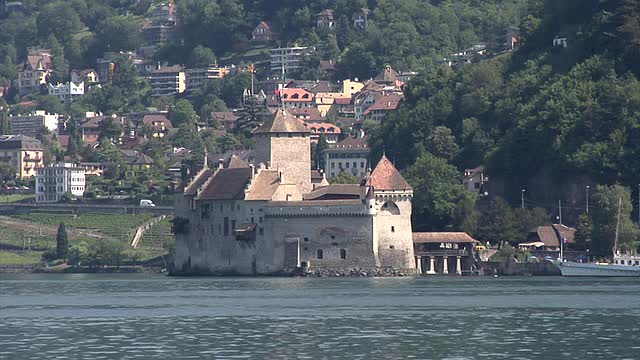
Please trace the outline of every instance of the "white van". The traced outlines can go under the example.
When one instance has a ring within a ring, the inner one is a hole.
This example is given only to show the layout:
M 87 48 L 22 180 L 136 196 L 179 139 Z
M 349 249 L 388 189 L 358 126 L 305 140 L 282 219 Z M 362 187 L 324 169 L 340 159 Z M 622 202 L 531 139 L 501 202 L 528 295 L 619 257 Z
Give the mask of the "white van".
M 141 207 L 153 207 L 157 206 L 151 201 L 153 200 L 145 199 L 141 199 L 139 205 Z

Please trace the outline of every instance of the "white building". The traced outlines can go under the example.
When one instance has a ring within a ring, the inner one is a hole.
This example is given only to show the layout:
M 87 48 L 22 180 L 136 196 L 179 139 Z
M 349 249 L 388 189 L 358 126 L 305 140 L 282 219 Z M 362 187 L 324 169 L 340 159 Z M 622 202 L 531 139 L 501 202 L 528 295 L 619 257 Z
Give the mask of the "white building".
M 60 162 L 50 166 L 37 169 L 36 188 L 36 202 L 56 202 L 60 201 L 63 195 L 68 192 L 77 197 L 83 197 L 86 185 L 85 180 L 85 169 L 76 166 L 73 164 Z
M 83 96 L 85 92 L 85 86 L 84 82 L 75 83 L 70 81 L 68 82 L 55 84 L 57 85 L 48 84 L 48 91 L 49 95 L 57 96 L 60 100 L 64 102 L 71 101 L 74 97 Z
M 10 116 L 11 128 L 11 135 L 23 135 L 35 137 L 37 135 L 41 132 L 43 127 L 52 133 L 57 134 L 59 121 L 61 116 L 57 113 L 49 114 L 44 110 L 36 110 L 33 114 Z
M 348 173 L 354 176 L 361 177 L 366 175 L 370 167 L 369 159 L 370 149 L 368 145 L 367 136 L 362 132 L 356 137 L 349 137 L 336 144 L 333 144 L 328 148 L 324 150 L 324 172 L 328 179 L 332 179 L 344 172 Z
M 281 73 L 283 66 L 286 73 L 294 73 L 299 71 L 302 69 L 304 60 L 311 52 L 315 50 L 313 47 L 305 47 L 293 46 L 295 47 L 290 47 L 270 49 L 271 63 L 271 71 L 277 73 Z
M 220 79 L 230 73 L 231 68 L 227 67 L 220 67 L 214 64 L 208 66 L 199 68 L 192 68 L 186 69 L 186 91 L 189 96 L 195 89 L 196 89 L 204 85 L 206 81 L 214 79 Z

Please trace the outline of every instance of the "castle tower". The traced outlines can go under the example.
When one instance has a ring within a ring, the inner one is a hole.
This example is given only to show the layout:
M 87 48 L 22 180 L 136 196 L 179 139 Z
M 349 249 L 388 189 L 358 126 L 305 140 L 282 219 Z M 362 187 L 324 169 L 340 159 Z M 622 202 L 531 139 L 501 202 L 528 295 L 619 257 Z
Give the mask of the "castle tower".
M 294 116 L 283 109 L 278 109 L 272 118 L 253 131 L 253 138 L 256 144 L 256 164 L 263 163 L 270 169 L 280 171 L 284 178 L 284 182 L 296 184 L 299 188 L 301 193 L 305 194 L 312 190 L 311 181 L 310 136 L 309 130 Z
M 386 267 L 390 266 L 402 269 L 415 269 L 411 221 L 413 189 L 406 181 L 392 163 L 383 155 L 371 175 L 368 183 L 373 189 L 376 213 L 374 217 L 374 250 L 377 244 L 377 251 L 379 266 Z

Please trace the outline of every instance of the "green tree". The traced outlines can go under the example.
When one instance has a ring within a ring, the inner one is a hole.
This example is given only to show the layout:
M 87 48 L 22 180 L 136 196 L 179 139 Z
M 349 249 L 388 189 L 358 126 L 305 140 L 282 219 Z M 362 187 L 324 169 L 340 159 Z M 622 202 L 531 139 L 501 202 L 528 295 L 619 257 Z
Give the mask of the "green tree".
M 171 122 L 174 127 L 184 127 L 191 128 L 195 129 L 196 118 L 197 116 L 195 112 L 191 103 L 188 100 L 182 99 L 178 100 L 172 108 L 169 114 L 169 118 Z
M 60 223 L 58 227 L 56 238 L 56 254 L 57 258 L 62 259 L 66 259 L 67 257 L 69 248 L 67 231 L 64 223 Z
M 466 190 L 459 180 L 460 176 L 456 168 L 441 158 L 425 153 L 407 170 L 405 177 L 414 190 L 413 207 L 413 218 L 414 228 L 430 230 L 459 229 L 463 226 L 466 218 L 472 215 L 476 199 L 474 194 Z
M 456 158 L 460 150 L 459 146 L 457 145 L 450 129 L 445 126 L 436 126 L 427 137 L 425 146 L 426 150 L 436 156 L 446 159 L 447 161 L 451 161 Z
M 249 136 L 253 130 L 259 126 L 262 118 L 264 118 L 268 112 L 266 106 L 255 98 L 250 97 L 245 100 L 244 107 L 239 112 L 239 116 L 235 123 L 234 131 L 235 131 L 245 136 Z
M 332 184 L 359 184 L 361 180 L 358 176 L 353 175 L 347 172 L 342 172 L 330 180 L 331 185 Z
M 102 51 L 110 51 L 114 52 L 135 50 L 142 45 L 142 19 L 136 16 L 129 15 L 127 16 L 110 16 L 101 21 L 98 27 L 96 36 L 99 40 Z
M 632 222 L 630 216 L 633 208 L 631 198 L 631 193 L 628 188 L 620 185 L 614 185 L 610 186 L 598 185 L 593 198 L 593 206 L 590 207 L 592 219 L 592 251 L 597 254 L 610 254 L 613 248 L 618 220 L 618 213 L 620 214 L 618 232 L 619 232 L 618 249 L 623 251 L 636 250 L 637 235 L 638 233 L 637 228 Z
M 100 140 L 109 140 L 117 143 L 118 139 L 122 136 L 124 129 L 123 125 L 119 122 L 112 118 L 105 118 L 99 122 L 98 127 L 99 136 Z
M 498 197 L 491 201 L 490 205 L 482 214 L 480 220 L 476 237 L 480 240 L 494 244 L 500 244 L 509 243 L 516 245 L 520 237 L 518 233 L 517 223 L 512 209 L 506 201 Z
M 38 33 L 42 38 L 46 38 L 49 34 L 53 34 L 63 45 L 70 41 L 75 32 L 79 30 L 81 25 L 80 19 L 77 13 L 63 1 L 55 1 L 44 6 L 39 13 L 36 20 Z
M 200 45 L 197 45 L 191 52 L 189 59 L 188 66 L 196 68 L 201 67 L 205 67 L 211 64 L 216 64 L 216 58 L 214 52 L 210 49 Z
M 591 219 L 588 214 L 581 214 L 578 218 L 576 225 L 575 240 L 575 245 L 576 249 L 583 250 L 591 248 L 591 244 L 592 234 L 593 228 Z
M 4 184 L 8 181 L 10 181 L 15 180 L 16 176 L 16 169 L 9 164 L 2 162 L 4 163 L 0 163 L 0 179 Z
M 532 209 L 524 208 L 516 208 L 513 212 L 516 228 L 517 238 L 513 242 L 514 244 L 526 241 L 528 234 L 538 226 L 547 225 L 551 224 L 550 216 L 545 209 L 537 207 Z
M 80 241 L 70 246 L 68 256 L 70 264 L 77 268 L 83 263 L 87 260 L 87 258 L 89 251 L 87 243 L 83 241 Z

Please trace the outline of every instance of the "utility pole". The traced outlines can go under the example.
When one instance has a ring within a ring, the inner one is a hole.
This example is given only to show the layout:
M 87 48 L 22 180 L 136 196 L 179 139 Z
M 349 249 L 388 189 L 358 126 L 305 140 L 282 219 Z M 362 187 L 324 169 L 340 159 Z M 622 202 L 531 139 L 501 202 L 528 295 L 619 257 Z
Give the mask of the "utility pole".
M 522 189 L 521 192 L 521 209 L 524 209 L 525 207 L 524 199 L 524 195 L 526 190 L 524 189 Z
M 589 191 L 590 187 L 588 184 L 586 187 L 586 212 L 588 215 L 589 211 Z
M 559 224 L 562 224 L 562 215 L 561 200 L 558 201 L 559 205 L 559 215 L 558 220 L 559 218 Z

